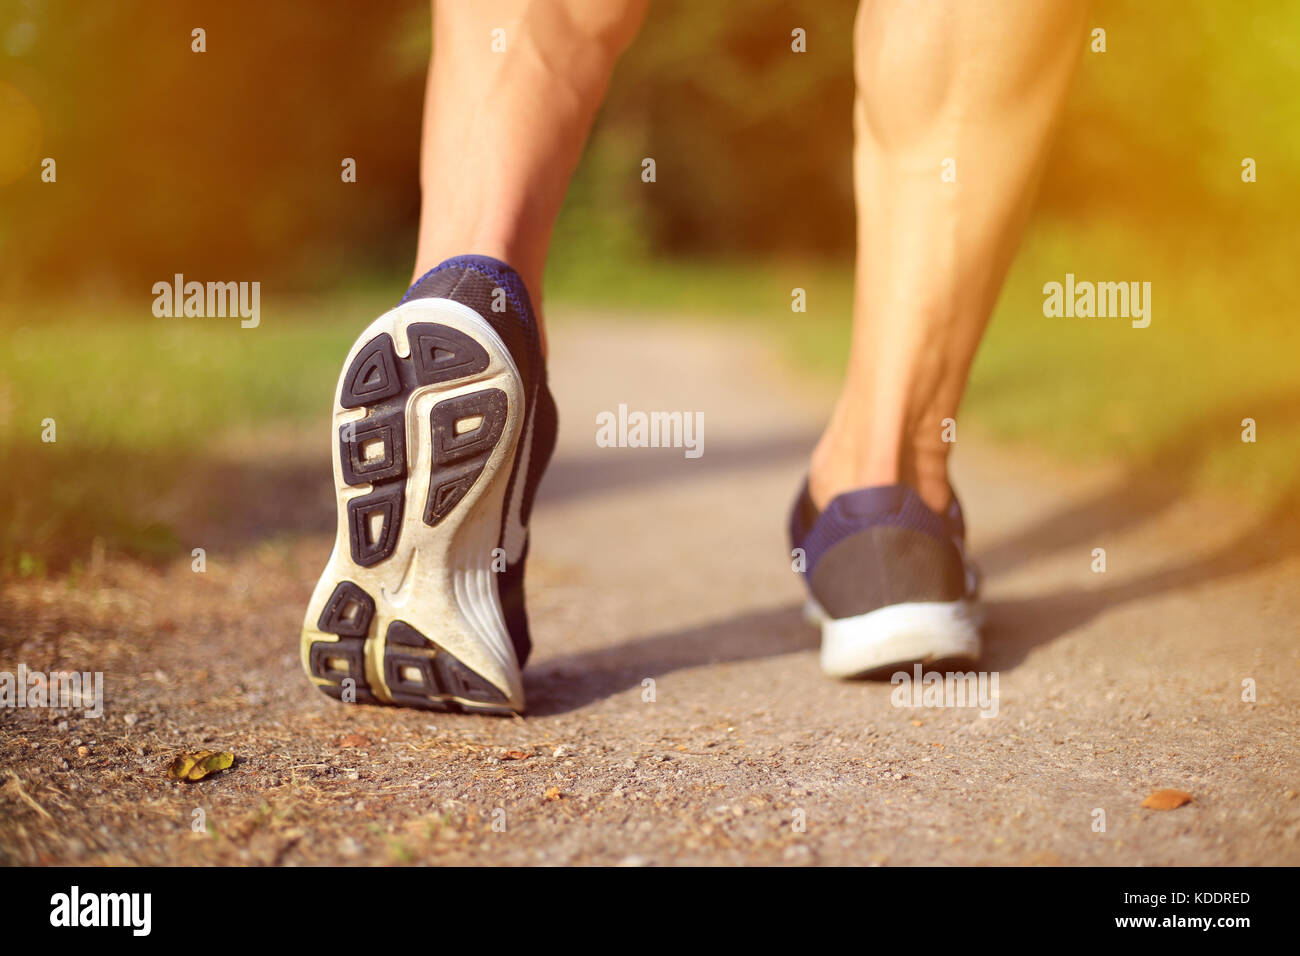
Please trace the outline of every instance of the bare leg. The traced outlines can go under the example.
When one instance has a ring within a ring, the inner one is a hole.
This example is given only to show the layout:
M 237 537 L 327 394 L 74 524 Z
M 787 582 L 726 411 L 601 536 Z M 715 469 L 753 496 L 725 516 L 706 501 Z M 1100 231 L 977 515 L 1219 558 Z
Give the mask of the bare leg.
M 858 226 L 853 333 L 845 383 L 829 424 L 811 458 L 810 493 L 820 508 L 843 491 L 903 481 L 914 486 L 930 507 L 942 512 L 950 498 L 942 420 L 955 417 L 972 360 L 1022 230 L 1046 140 L 1084 41 L 1083 0 L 861 0 L 855 27 L 855 184 Z M 945 160 L 955 180 L 945 182 Z
M 643 18 L 647 0 L 433 0 L 434 50 L 427 84 L 421 163 L 422 205 L 415 276 L 454 254 L 488 254 L 507 262 L 521 274 L 536 304 L 540 301 L 542 275 L 553 226 L 618 55 L 630 41 Z M 504 43 L 504 51 L 494 51 L 493 42 Z

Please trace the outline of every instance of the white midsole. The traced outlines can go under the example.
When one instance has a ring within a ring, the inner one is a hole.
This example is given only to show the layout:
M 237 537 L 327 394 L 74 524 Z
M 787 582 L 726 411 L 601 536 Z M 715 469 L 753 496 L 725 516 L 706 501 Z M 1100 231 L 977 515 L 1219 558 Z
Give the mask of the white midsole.
M 384 678 L 384 635 L 393 619 L 409 624 L 501 690 L 514 710 L 523 709 L 524 697 L 519 667 L 500 604 L 493 574 L 493 550 L 497 545 L 507 480 L 520 434 L 524 407 L 523 381 L 509 352 L 491 325 L 466 305 L 445 299 L 417 299 L 395 308 L 374 321 L 357 340 L 344 362 L 335 400 L 331 439 L 337 499 L 338 528 L 334 549 L 309 603 L 304 626 L 303 654 L 305 662 L 312 642 L 334 639 L 315 630 L 316 621 L 339 580 L 353 581 L 375 600 L 375 613 L 366 644 L 366 680 L 378 698 L 393 700 Z M 371 493 L 371 484 L 348 486 L 343 479 L 337 433 L 342 425 L 365 417 L 365 409 L 344 409 L 340 403 L 344 378 L 356 354 L 378 334 L 390 333 L 399 358 L 411 355 L 407 329 L 415 322 L 431 322 L 452 327 L 471 336 L 485 348 L 491 361 L 487 369 L 471 377 L 417 388 L 408 397 L 405 410 L 407 471 L 401 526 L 395 553 L 372 567 L 363 567 L 352 561 L 348 528 L 347 501 Z M 430 414 L 434 405 L 447 399 L 487 388 L 502 389 L 508 400 L 507 419 L 501 435 L 478 479 L 447 518 L 431 528 L 423 519 L 431 478 Z
M 820 659 L 822 670 L 831 677 L 847 678 L 894 664 L 931 661 L 946 658 L 977 658 L 981 648 L 979 629 L 983 619 L 983 608 L 977 601 L 964 599 L 948 602 L 908 602 L 891 605 L 851 617 L 835 619 L 828 617 L 815 600 L 809 598 L 804 615 L 811 623 L 820 623 L 822 631 Z

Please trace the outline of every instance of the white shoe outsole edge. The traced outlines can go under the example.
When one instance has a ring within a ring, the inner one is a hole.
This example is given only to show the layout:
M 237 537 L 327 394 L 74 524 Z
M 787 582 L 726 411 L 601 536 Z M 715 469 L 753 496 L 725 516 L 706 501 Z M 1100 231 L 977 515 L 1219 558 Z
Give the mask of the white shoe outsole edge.
M 850 678 L 891 665 L 954 658 L 976 659 L 981 651 L 980 627 L 985 613 L 978 601 L 965 599 L 949 602 L 907 602 L 884 607 L 856 616 L 838 619 L 829 618 L 814 599 L 805 604 L 805 619 L 822 627 L 820 661 L 823 672 L 834 678 Z

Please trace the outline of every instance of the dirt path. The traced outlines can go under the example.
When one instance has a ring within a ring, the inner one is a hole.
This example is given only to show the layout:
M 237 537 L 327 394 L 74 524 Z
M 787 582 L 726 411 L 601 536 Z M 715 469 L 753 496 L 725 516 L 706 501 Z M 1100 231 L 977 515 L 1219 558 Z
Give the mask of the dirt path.
M 1300 760 L 1295 743 L 1300 692 L 1300 555 L 1273 520 L 1197 495 L 1171 496 L 1144 473 L 1066 471 L 959 436 L 956 469 L 991 607 L 985 668 L 998 674 L 997 710 L 893 707 L 889 684 L 836 683 L 819 676 L 815 633 L 799 619 L 800 589 L 784 543 L 784 515 L 829 396 L 796 386 L 771 353 L 727 335 L 643 322 L 588 324 L 578 317 L 552 332 L 562 442 L 535 516 L 530 589 L 537 652 L 525 680 L 532 713 L 516 721 L 337 704 L 309 687 L 295 657 L 300 614 L 331 541 L 327 449 L 312 436 L 277 436 L 274 467 L 237 448 L 214 466 L 264 490 L 262 509 L 223 521 L 196 517 L 189 535 L 209 552 L 206 573 L 192 573 L 188 554 L 162 572 L 121 560 L 78 582 L 10 582 L 0 604 L 0 669 L 105 671 L 106 716 L 24 709 L 0 709 L 0 860 L 11 863 L 954 863 L 1174 864 L 1300 863 Z M 618 408 L 704 412 L 704 453 L 595 447 L 595 414 Z M 168 782 L 162 771 L 177 749 L 209 746 L 237 754 L 234 768 L 197 785 Z M 1189 791 L 1196 801 L 1168 813 L 1141 809 L 1142 798 L 1162 786 Z M 1093 548 L 1106 549 L 1107 572 L 1093 573 Z M 191 832 L 199 809 L 208 833 Z

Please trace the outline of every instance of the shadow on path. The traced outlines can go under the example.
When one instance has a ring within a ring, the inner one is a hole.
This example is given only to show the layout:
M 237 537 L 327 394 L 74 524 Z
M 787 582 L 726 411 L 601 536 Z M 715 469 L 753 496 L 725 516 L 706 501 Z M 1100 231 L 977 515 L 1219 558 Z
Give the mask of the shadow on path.
M 980 550 L 977 559 L 985 574 L 994 575 L 1007 571 L 1045 552 L 1085 545 L 1093 547 L 1101 534 L 1119 533 L 1147 522 L 1166 511 L 1191 491 L 1201 463 L 1219 443 L 1207 442 L 1206 435 L 1224 435 L 1224 441 L 1235 441 L 1239 434 L 1231 416 L 1221 410 L 1205 414 L 1183 427 L 1176 435 L 1149 452 L 1134 459 L 1124 473 L 1110 485 L 1083 501 L 1070 503 L 1050 517 Z M 1294 422 L 1300 419 L 1300 391 L 1259 397 L 1237 403 L 1261 422 Z M 1271 507 L 1274 523 L 1258 527 L 1257 536 L 1285 542 L 1289 554 L 1300 541 L 1299 515 Z M 1278 495 L 1280 502 L 1292 500 L 1300 493 L 1300 482 L 1293 482 Z M 1244 453 L 1249 454 L 1252 446 L 1240 443 Z M 978 502 L 974 502 L 974 519 L 978 521 Z
M 1295 520 L 1300 511 L 1300 488 L 1293 488 L 1257 519 L 1223 545 L 1205 555 L 1172 564 L 1162 569 L 1098 588 L 1074 588 L 1040 596 L 990 602 L 988 623 L 985 628 L 987 650 L 984 662 L 990 667 L 1011 668 L 1020 663 L 1033 647 L 1055 639 L 1083 625 L 1100 614 L 1132 602 L 1165 594 L 1188 591 L 1211 582 L 1255 572 L 1300 553 L 1300 535 L 1296 535 Z
M 647 677 L 657 678 L 678 670 L 722 662 L 741 662 L 815 650 L 820 642 L 817 630 L 803 621 L 798 605 L 771 610 L 755 611 L 689 628 L 641 637 L 619 645 L 548 660 L 525 672 L 526 690 L 533 716 L 565 713 L 637 686 Z M 1247 528 L 1213 553 L 1103 588 L 1070 589 L 1033 597 L 988 602 L 988 620 L 984 628 L 985 652 L 979 668 L 1010 671 L 1022 663 L 1034 648 L 1061 638 L 1105 612 L 1129 603 L 1163 594 L 1189 590 L 1206 583 L 1259 570 L 1296 553 L 1295 537 L 1281 547 L 1274 529 L 1300 512 L 1300 492 L 1293 491 Z
M 642 684 L 645 677 L 658 679 L 675 671 L 724 662 L 756 660 L 816 649 L 818 642 L 817 631 L 803 621 L 799 606 L 790 606 L 757 611 L 693 627 L 639 638 L 613 647 L 596 649 L 544 661 L 525 670 L 525 688 L 531 716 L 542 716 L 568 712 Z

